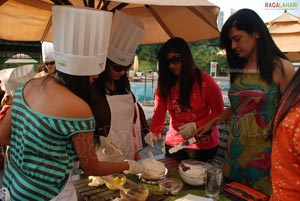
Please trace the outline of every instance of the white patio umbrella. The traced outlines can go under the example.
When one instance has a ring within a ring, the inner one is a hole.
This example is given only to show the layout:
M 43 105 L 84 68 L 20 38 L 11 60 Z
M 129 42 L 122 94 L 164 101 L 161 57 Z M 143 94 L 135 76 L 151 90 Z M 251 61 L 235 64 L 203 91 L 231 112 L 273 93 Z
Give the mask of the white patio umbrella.
M 0 30 L 0 39 L 16 41 L 52 41 L 52 33 L 51 6 L 54 5 L 53 2 L 64 4 L 71 4 L 75 6 L 88 6 L 104 10 L 113 11 L 117 9 L 121 10 L 131 15 L 136 17 L 142 21 L 146 29 L 146 33 L 141 43 L 146 44 L 161 43 L 166 41 L 171 37 L 176 36 L 184 38 L 188 42 L 204 40 L 215 38 L 219 36 L 216 20 L 219 12 L 219 7 L 206 0 L 109 0 L 62 0 L 58 1 L 50 0 L 6 0 L 0 2 L 0 27 L 6 27 Z M 85 5 L 87 1 L 90 5 Z
M 133 65 L 133 70 L 136 72 L 134 73 L 138 72 L 139 66 L 139 62 L 138 57 L 139 56 L 135 55 Z
M 4 63 L 8 64 L 19 63 L 37 63 L 39 62 L 28 55 L 24 54 L 20 53 L 22 54 L 16 54 L 12 56 L 13 57 L 9 59 L 4 62 Z
M 271 21 L 267 23 L 268 28 L 271 35 L 276 44 L 280 49 L 283 52 L 285 52 L 289 59 L 293 61 L 298 60 L 300 60 L 300 18 L 289 13 L 285 11 L 283 14 Z

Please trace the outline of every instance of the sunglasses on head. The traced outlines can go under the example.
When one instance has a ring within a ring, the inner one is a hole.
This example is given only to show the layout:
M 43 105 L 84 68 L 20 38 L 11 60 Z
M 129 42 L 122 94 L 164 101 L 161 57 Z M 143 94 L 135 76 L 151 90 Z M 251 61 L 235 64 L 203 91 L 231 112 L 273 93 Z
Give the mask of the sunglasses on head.
M 182 57 L 178 55 L 174 56 L 172 58 L 168 59 L 167 58 L 167 63 L 170 64 L 174 64 L 175 65 L 180 63 L 181 61 L 182 63 Z
M 111 64 L 112 68 L 115 72 L 118 72 L 127 71 L 125 72 L 129 71 L 130 67 L 131 66 L 123 66 L 115 64 Z
M 44 64 L 49 65 L 54 65 L 55 63 L 55 61 L 50 61 L 52 62 L 47 62 Z

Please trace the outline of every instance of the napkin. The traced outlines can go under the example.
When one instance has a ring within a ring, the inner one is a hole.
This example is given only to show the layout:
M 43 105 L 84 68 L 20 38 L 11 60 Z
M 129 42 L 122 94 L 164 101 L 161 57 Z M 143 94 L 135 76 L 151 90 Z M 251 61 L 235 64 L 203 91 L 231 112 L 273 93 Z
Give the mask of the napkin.
M 99 186 L 104 184 L 104 180 L 99 176 L 90 176 L 87 178 L 91 181 L 87 184 L 90 186 Z
M 175 200 L 176 201 L 213 201 L 213 199 L 200 196 L 189 194 L 188 194 L 185 196 Z

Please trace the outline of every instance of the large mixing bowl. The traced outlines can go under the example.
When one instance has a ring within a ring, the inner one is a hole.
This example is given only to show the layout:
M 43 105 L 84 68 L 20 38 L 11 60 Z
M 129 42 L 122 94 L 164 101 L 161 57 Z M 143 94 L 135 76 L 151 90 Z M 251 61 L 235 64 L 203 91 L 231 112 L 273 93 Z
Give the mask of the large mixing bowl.
M 178 170 L 181 177 L 187 184 L 195 186 L 200 186 L 205 184 L 206 178 L 206 163 L 200 161 L 192 160 L 183 160 L 180 164 Z

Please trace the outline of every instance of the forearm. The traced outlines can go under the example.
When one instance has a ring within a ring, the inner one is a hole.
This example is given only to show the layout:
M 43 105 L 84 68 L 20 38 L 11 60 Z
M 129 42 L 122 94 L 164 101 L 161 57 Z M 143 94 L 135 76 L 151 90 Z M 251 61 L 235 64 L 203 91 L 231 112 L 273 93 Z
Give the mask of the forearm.
M 129 166 L 128 162 L 124 161 L 125 162 L 109 162 L 99 161 L 97 157 L 95 147 L 94 149 L 94 144 L 93 133 L 91 132 L 89 133 L 80 133 L 73 136 L 73 143 L 76 150 L 78 159 L 79 159 L 80 165 L 83 170 L 85 174 L 89 175 L 98 176 L 108 175 L 116 173 L 121 173 L 126 170 L 129 170 Z
M 128 162 L 124 161 L 125 162 L 112 162 L 96 161 L 96 163 L 94 163 L 90 161 L 92 163 L 90 164 L 85 163 L 81 165 L 81 167 L 83 170 L 85 174 L 89 175 L 98 176 L 102 176 L 109 175 L 117 173 L 122 173 L 126 170 L 129 170 L 129 166 Z
M 229 121 L 232 115 L 232 109 L 233 108 L 229 107 L 225 109 L 221 114 L 214 118 L 211 122 L 212 126 L 215 125 L 221 124 L 226 122 Z
M 161 131 L 163 128 L 166 120 L 167 104 L 165 100 L 161 99 L 156 95 L 155 98 L 155 103 L 154 112 L 152 118 L 150 129 L 151 132 L 155 133 L 160 135 Z
M 158 135 L 160 135 L 161 132 L 165 124 L 166 117 L 167 116 L 162 114 L 161 116 L 160 116 L 156 114 L 154 114 L 151 122 L 150 131 Z
M 224 111 L 223 107 L 221 108 L 220 108 L 216 110 L 212 110 L 212 112 L 208 115 L 207 115 L 203 118 L 199 119 L 201 120 L 196 121 L 197 128 L 198 127 L 199 127 L 207 123 L 207 122 L 211 122 L 216 121 L 221 117 L 218 116 L 222 115 L 222 114 Z M 216 123 L 218 123 L 217 121 Z

